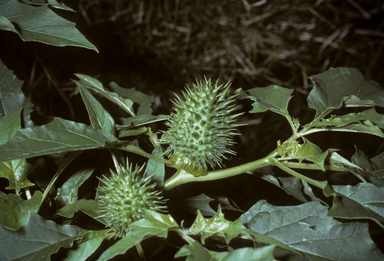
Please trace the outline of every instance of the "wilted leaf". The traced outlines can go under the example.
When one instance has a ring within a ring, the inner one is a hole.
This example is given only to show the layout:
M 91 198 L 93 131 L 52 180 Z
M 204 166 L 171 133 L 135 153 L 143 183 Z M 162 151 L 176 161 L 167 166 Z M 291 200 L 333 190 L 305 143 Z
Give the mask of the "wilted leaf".
M 367 223 L 350 223 L 344 224 L 332 218 L 327 216 L 327 208 L 323 206 L 317 201 L 308 202 L 298 206 L 290 206 L 278 207 L 268 204 L 265 200 L 261 200 L 252 207 L 240 219 L 248 228 L 258 234 L 265 235 L 279 241 L 284 244 L 302 253 L 309 260 L 347 260 L 351 261 L 356 260 L 382 260 L 384 256 L 376 246 L 370 237 Z
M 8 23 L 4 22 L 2 28 L 5 24 L 7 30 L 17 33 L 23 41 L 34 41 L 60 47 L 67 46 L 76 46 L 98 51 L 96 47 L 85 38 L 75 27 L 76 24 L 65 19 L 59 16 L 46 5 L 34 6 L 11 0 L 2 0 L 0 3 L 0 17 L 5 17 L 14 25 L 14 29 Z
M 33 106 L 29 98 L 25 97 L 21 89 L 23 82 L 16 77 L 11 70 L 8 69 L 4 64 L 0 62 L 0 119 L 4 117 L 4 116 L 22 108 L 23 108 L 23 115 L 22 117 L 25 125 L 29 127 L 34 126 L 30 119 L 30 115 Z M 1 2 L 0 5 L 0 14 L 1 12 Z
M 96 130 L 91 127 L 84 124 L 57 118 L 53 122 L 40 126 L 18 130 L 14 138 L 0 147 L 0 161 L 7 161 L 15 159 L 31 157 L 71 151 L 74 151 L 104 147 L 107 143 L 118 142 L 117 138 L 109 133 L 100 130 Z
M 165 167 L 164 163 L 159 162 L 155 160 L 149 159 L 145 170 L 145 176 L 152 176 L 152 180 L 157 183 L 158 187 L 162 188 L 164 187 L 164 183 Z M 163 158 L 163 150 L 161 146 L 156 146 L 152 152 L 152 156 L 153 155 L 157 157 Z
M 91 124 L 95 129 L 99 129 L 109 133 L 114 134 L 115 131 L 114 128 L 115 123 L 113 118 L 93 96 L 89 91 L 80 85 L 80 93 L 87 109 Z
M 288 104 L 292 96 L 293 89 L 289 89 L 280 87 L 276 85 L 272 85 L 267 87 L 261 88 L 256 88 L 246 91 L 251 95 L 249 98 L 254 101 L 253 108 L 250 112 L 253 113 L 257 113 L 264 112 L 268 110 L 278 113 L 288 113 L 287 108 L 288 108 Z
M 340 108 L 344 105 L 347 107 L 361 107 L 384 106 L 384 89 L 377 83 L 364 76 L 358 69 L 348 68 L 332 68 L 322 73 L 309 77 L 314 84 L 314 87 L 308 97 L 308 103 L 310 108 L 314 108 L 316 111 L 315 119 L 320 119 L 334 110 Z
M 0 210 L 1 208 L 0 217 L 0 226 L 12 230 L 17 230 L 24 226 L 28 221 L 30 216 L 30 212 L 37 213 L 40 207 L 40 203 L 42 198 L 42 194 L 40 191 L 36 191 L 32 197 L 28 200 L 24 200 L 20 197 L 14 194 L 5 194 L 0 191 Z M 1 244 L 0 247 L 1 250 Z
M 95 169 L 96 168 L 90 168 L 88 169 L 84 169 L 77 172 L 68 179 L 66 181 L 61 187 L 57 189 L 57 191 L 56 200 L 60 202 L 63 205 L 72 204 L 76 202 L 78 198 L 78 190 L 81 185 L 90 177 Z
M 146 218 L 137 221 L 131 224 L 131 230 L 127 235 L 110 247 L 99 257 L 98 261 L 104 260 L 108 260 L 118 255 L 124 254 L 127 251 L 132 247 L 141 242 L 145 238 L 147 238 L 151 236 L 155 236 L 163 238 L 167 238 L 168 230 L 172 228 L 178 228 L 178 225 L 170 215 L 165 215 L 161 214 L 151 211 L 146 211 Z
M 34 260 L 49 261 L 51 255 L 57 252 L 62 247 L 71 247 L 74 241 L 82 237 L 87 231 L 76 226 L 66 225 L 59 225 L 50 220 L 46 220 L 31 211 L 29 220 L 24 227 L 16 231 L 12 231 L 2 227 L 0 227 L 0 260 Z
M 5 189 L 15 189 L 17 195 L 18 194 L 19 194 L 20 189 L 31 186 L 35 185 L 29 181 L 27 177 L 29 173 L 30 173 L 35 169 L 36 165 L 29 164 L 25 159 L 16 159 L 18 160 L 14 160 L 0 163 L 0 177 L 3 177 L 8 179 L 10 185 Z
M 362 219 L 367 218 L 376 222 L 384 228 L 384 187 L 376 187 L 375 185 L 367 183 L 360 183 L 355 186 L 332 186 L 333 190 L 335 191 L 333 205 L 328 215 L 333 217 L 351 219 Z

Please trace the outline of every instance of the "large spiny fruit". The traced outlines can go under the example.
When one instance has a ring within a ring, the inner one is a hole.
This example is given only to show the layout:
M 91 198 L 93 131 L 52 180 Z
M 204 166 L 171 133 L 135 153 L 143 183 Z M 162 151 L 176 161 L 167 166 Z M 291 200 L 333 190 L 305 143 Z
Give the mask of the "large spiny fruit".
M 145 210 L 151 210 L 160 212 L 164 212 L 165 207 L 164 205 L 165 201 L 162 197 L 160 191 L 155 190 L 156 183 L 149 184 L 151 183 L 151 175 L 144 178 L 139 174 L 142 172 L 144 165 L 140 168 L 136 166 L 134 170 L 131 165 L 127 167 L 116 165 L 116 172 L 111 170 L 111 174 L 109 177 L 103 176 L 100 180 L 103 186 L 98 188 L 99 194 L 99 205 L 102 210 L 101 217 L 103 217 L 109 222 L 108 227 L 110 227 L 111 237 L 123 236 L 130 231 L 130 224 L 145 217 Z
M 193 85 L 193 89 L 187 86 L 185 92 L 183 92 L 184 100 L 176 95 L 177 99 L 173 101 L 175 112 L 167 123 L 169 128 L 165 133 L 166 142 L 170 144 L 165 153 L 175 160 L 176 164 L 185 170 L 196 176 L 207 175 L 208 164 L 212 167 L 221 166 L 222 159 L 226 159 L 225 153 L 234 154 L 236 153 L 227 147 L 234 144 L 232 138 L 235 133 L 235 129 L 242 124 L 235 124 L 236 118 L 243 113 L 231 115 L 236 108 L 235 99 L 239 94 L 239 91 L 229 97 L 229 91 L 230 83 L 223 85 L 213 84 L 210 79 Z

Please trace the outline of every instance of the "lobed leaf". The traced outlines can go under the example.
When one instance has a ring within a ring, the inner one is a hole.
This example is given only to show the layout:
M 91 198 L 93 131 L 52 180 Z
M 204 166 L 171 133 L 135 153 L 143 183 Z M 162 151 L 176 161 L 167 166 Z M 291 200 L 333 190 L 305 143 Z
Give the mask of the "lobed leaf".
M 97 48 L 85 38 L 75 26 L 76 24 L 61 17 L 54 12 L 46 5 L 35 6 L 12 0 L 2 0 L 0 3 L 0 28 L 17 33 L 23 41 L 34 41 L 59 47 L 68 46 L 75 46 L 90 49 L 98 52 Z
M 90 149 L 101 148 L 103 147 L 108 143 L 118 142 L 117 138 L 109 133 L 100 130 L 96 130 L 84 124 L 57 118 L 53 122 L 40 126 L 18 130 L 14 138 L 0 147 L 0 161 L 7 161 L 15 159 L 26 158 L 57 153 Z
M 37 213 L 40 207 L 40 203 L 42 198 L 42 193 L 37 190 L 29 200 L 24 200 L 20 197 L 14 194 L 5 194 L 0 191 L 0 210 L 1 208 L 0 217 L 0 226 L 14 231 L 18 230 L 22 227 L 28 222 L 31 212 Z
M 367 218 L 374 221 L 384 228 L 384 187 L 376 187 L 375 185 L 367 183 L 360 183 L 355 186 L 346 185 L 348 186 L 332 186 L 335 193 L 332 193 L 334 197 L 332 208 L 329 211 L 329 216 L 340 218 L 353 219 L 362 219 Z
M 27 260 L 34 260 L 49 261 L 51 255 L 56 253 L 62 247 L 71 247 L 74 241 L 82 237 L 87 231 L 76 226 L 66 225 L 59 225 L 50 220 L 46 220 L 31 211 L 29 220 L 24 227 L 16 231 L 9 230 L 3 227 L 0 227 L 0 260 L 16 260 L 20 261 Z M 17 251 L 14 250 L 17 245 Z
M 350 171 L 365 178 L 377 186 L 384 187 L 384 152 L 370 159 L 369 159 L 365 153 L 358 149 L 357 149 L 351 160 L 351 161 L 360 168 L 351 168 Z
M 3 117 L 0 120 L 0 146 L 12 139 L 15 135 L 18 129 L 21 129 L 21 117 L 22 108 L 19 108 L 7 114 Z
M 68 261 L 84 261 L 93 254 L 94 254 L 97 249 L 105 238 L 105 231 L 90 231 L 86 233 L 85 233 L 82 239 L 77 244 L 77 248 L 74 250 L 70 250 L 68 255 L 65 260 Z
M 196 214 L 200 213 L 205 216 L 214 216 L 217 212 L 213 210 L 209 204 L 212 200 L 213 202 L 215 200 L 211 198 L 204 194 L 199 194 L 199 195 L 187 198 L 182 200 L 181 204 L 180 202 L 180 207 L 192 213 Z
M 257 113 L 264 112 L 268 110 L 278 113 L 288 113 L 287 108 L 288 108 L 288 104 L 292 96 L 293 89 L 289 89 L 285 88 L 275 85 L 271 85 L 263 88 L 254 88 L 247 91 L 251 96 L 247 97 L 254 101 L 253 105 L 253 109 L 249 112 L 253 113 Z
M 320 202 L 314 201 L 295 206 L 290 206 L 278 207 L 268 204 L 265 200 L 261 200 L 252 207 L 240 218 L 243 224 L 255 233 L 268 236 L 300 252 L 309 260 L 382 260 L 384 256 L 376 246 L 370 237 L 367 223 L 350 223 L 344 224 L 337 221 L 331 217 L 327 216 L 328 212 L 326 207 L 322 206 Z
M 341 108 L 343 105 L 347 107 L 361 107 L 384 106 L 384 89 L 377 83 L 364 76 L 358 69 L 348 68 L 332 68 L 322 73 L 309 77 L 314 86 L 308 97 L 308 101 L 309 107 L 316 110 L 316 114 L 315 119 L 317 120 L 322 118 L 333 110 Z
M 58 210 L 56 214 L 67 218 L 73 218 L 75 213 L 79 211 L 80 210 L 84 213 L 105 225 L 108 225 L 108 223 L 104 218 L 100 218 L 101 209 L 99 207 L 98 201 L 94 200 L 81 199 L 73 203 L 66 205 Z
M 9 186 L 5 189 L 14 189 L 16 192 L 16 194 L 19 194 L 21 188 L 29 187 L 35 185 L 29 181 L 27 177 L 29 173 L 31 173 L 36 167 L 36 165 L 30 164 L 24 159 L 15 159 L 17 160 L 8 161 L 0 163 L 0 176 L 9 180 Z

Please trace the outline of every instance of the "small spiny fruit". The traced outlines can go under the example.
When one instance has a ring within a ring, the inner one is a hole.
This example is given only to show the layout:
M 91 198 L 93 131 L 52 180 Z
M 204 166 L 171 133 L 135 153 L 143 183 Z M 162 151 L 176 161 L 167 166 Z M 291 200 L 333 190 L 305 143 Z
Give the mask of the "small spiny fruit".
M 228 95 L 230 83 L 223 85 L 213 84 L 210 79 L 203 81 L 193 85 L 193 89 L 187 86 L 185 92 L 183 92 L 184 100 L 177 96 L 177 100 L 173 101 L 175 112 L 165 124 L 170 128 L 164 133 L 165 143 L 169 143 L 169 146 L 165 152 L 166 155 L 171 156 L 177 166 L 196 176 L 207 175 L 207 171 L 208 165 L 212 167 L 221 166 L 222 159 L 226 159 L 224 153 L 234 154 L 236 153 L 227 147 L 234 144 L 232 138 L 235 134 L 235 129 L 242 124 L 235 124 L 236 118 L 243 113 L 231 115 L 236 108 L 235 99 L 241 91 L 238 91 L 231 96 Z
M 165 201 L 162 197 L 160 191 L 155 190 L 156 183 L 149 184 L 151 183 L 151 175 L 143 178 L 141 175 L 144 165 L 140 169 L 136 166 L 133 170 L 131 164 L 128 168 L 128 160 L 127 162 L 127 167 L 116 165 L 116 172 L 111 170 L 111 175 L 108 177 L 104 176 L 100 179 L 102 186 L 98 188 L 99 194 L 99 205 L 102 210 L 101 217 L 104 217 L 108 221 L 110 229 L 112 233 L 111 237 L 123 236 L 129 232 L 130 228 L 130 224 L 145 217 L 145 210 L 151 210 L 160 212 L 164 212 L 165 207 L 164 205 Z

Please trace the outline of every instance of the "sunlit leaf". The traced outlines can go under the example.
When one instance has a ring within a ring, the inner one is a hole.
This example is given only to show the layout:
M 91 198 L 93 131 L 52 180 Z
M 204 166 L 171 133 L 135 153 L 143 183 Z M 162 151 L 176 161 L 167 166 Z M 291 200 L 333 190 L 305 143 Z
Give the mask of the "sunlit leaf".
M 36 165 L 29 164 L 25 159 L 19 159 L 0 163 L 0 177 L 7 178 L 9 182 L 9 186 L 5 189 L 14 189 L 16 192 L 18 195 L 21 188 L 29 187 L 35 185 L 29 181 L 27 177 L 29 173 L 30 173 L 35 169 Z
M 25 97 L 21 89 L 23 82 L 16 77 L 11 70 L 8 69 L 4 64 L 0 62 L 0 119 L 6 115 L 11 113 L 23 107 L 23 114 L 22 118 L 25 126 L 30 128 L 33 124 L 30 118 L 30 114 L 33 106 L 29 98 Z M 0 13 L 2 12 L 0 2 Z
M 0 210 L 1 208 L 0 217 L 0 226 L 4 227 L 4 228 L 16 231 L 26 224 L 29 219 L 31 212 L 37 213 L 40 207 L 41 197 L 42 199 L 42 193 L 37 190 L 29 200 L 25 200 L 18 196 L 14 194 L 5 194 L 0 191 Z
M 168 234 L 168 230 L 172 228 L 178 228 L 178 225 L 173 218 L 169 215 L 165 215 L 161 214 L 151 211 L 146 211 L 146 218 L 137 221 L 131 224 L 131 230 L 127 235 L 110 247 L 99 257 L 98 261 L 104 260 L 108 260 L 116 256 L 123 254 L 127 251 L 132 247 L 139 243 L 145 238 L 152 236 L 156 236 L 162 238 L 167 238 Z
M 250 112 L 253 113 L 266 112 L 264 111 L 270 110 L 274 112 L 281 113 L 281 112 L 285 113 L 289 112 L 287 110 L 289 101 L 292 97 L 293 89 L 282 88 L 282 87 L 276 85 L 272 85 L 267 87 L 261 88 L 256 88 L 246 91 L 251 95 L 249 98 L 254 101 L 253 108 Z
M 384 89 L 377 83 L 364 76 L 358 69 L 348 68 L 332 68 L 322 73 L 309 77 L 314 84 L 314 87 L 308 97 L 308 103 L 310 108 L 314 108 L 316 111 L 315 119 L 319 119 L 330 113 L 332 111 L 340 108 L 344 105 L 347 107 L 361 107 L 384 106 Z
M 6 17 L 14 26 L 14 28 L 10 27 L 8 22 L 7 29 L 17 33 L 23 41 L 34 41 L 60 47 L 67 46 L 76 46 L 98 51 L 96 47 L 85 38 L 75 26 L 76 24 L 61 17 L 54 12 L 46 5 L 35 6 L 22 3 L 20 1 L 6 0 L 2 0 L 0 3 L 0 17 Z M 3 24 L 7 25 L 4 21 Z
M 80 87 L 80 93 L 87 109 L 91 124 L 95 129 L 99 129 L 109 133 L 114 134 L 114 127 L 115 123 L 113 118 L 94 97 L 87 89 L 81 86 Z
M 96 130 L 91 127 L 84 124 L 57 118 L 53 122 L 40 126 L 18 130 L 14 138 L 0 147 L 0 161 L 7 161 L 15 159 L 31 157 L 71 151 L 74 151 L 104 147 L 107 143 L 118 142 L 117 138 L 110 134 L 100 130 Z
M 78 198 L 78 190 L 81 185 L 90 177 L 95 169 L 96 168 L 90 168 L 88 169 L 84 169 L 80 170 L 74 174 L 59 188 L 57 190 L 56 200 L 60 202 L 63 205 L 72 204 L 76 202 Z
M 384 256 L 376 246 L 370 237 L 367 223 L 348 223 L 344 224 L 328 216 L 328 212 L 327 207 L 323 206 L 318 201 L 314 201 L 295 206 L 288 206 L 278 207 L 268 204 L 265 200 L 261 200 L 248 210 L 240 219 L 247 227 L 256 233 L 268 236 L 294 249 L 299 251 L 309 260 L 382 260 Z
M 384 228 L 384 187 L 376 187 L 375 185 L 367 183 L 360 183 L 355 186 L 332 186 L 333 190 L 335 191 L 333 205 L 328 215 L 339 218 L 354 219 L 362 219 L 366 218 L 371 219 Z
M 24 227 L 16 231 L 12 231 L 0 226 L 0 245 L 2 249 L 6 249 L 6 251 L 0 251 L 0 260 L 34 260 L 49 261 L 51 255 L 56 253 L 62 247 L 71 247 L 74 241 L 82 237 L 87 231 L 76 226 L 68 225 L 59 225 L 54 222 L 49 220 L 45 220 L 37 214 L 30 212 L 30 218 Z

